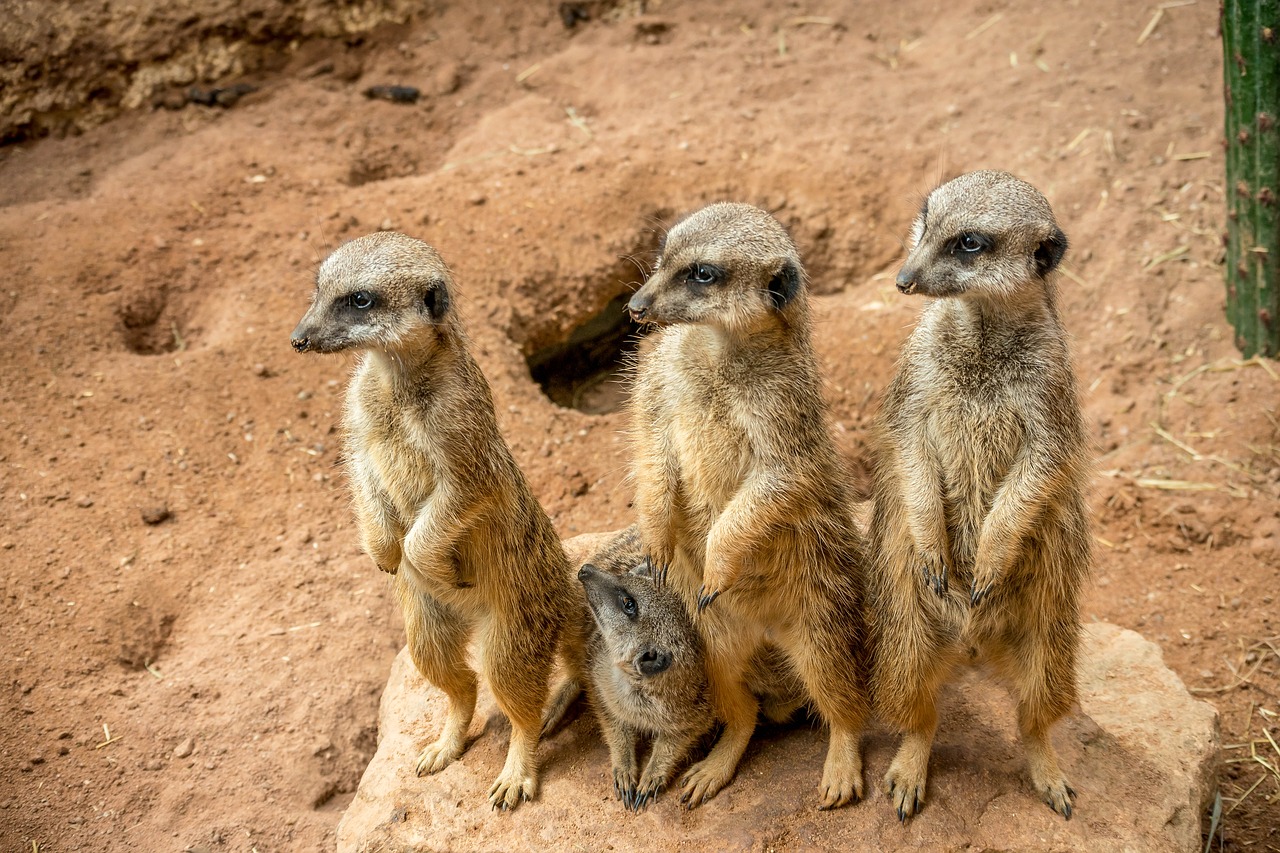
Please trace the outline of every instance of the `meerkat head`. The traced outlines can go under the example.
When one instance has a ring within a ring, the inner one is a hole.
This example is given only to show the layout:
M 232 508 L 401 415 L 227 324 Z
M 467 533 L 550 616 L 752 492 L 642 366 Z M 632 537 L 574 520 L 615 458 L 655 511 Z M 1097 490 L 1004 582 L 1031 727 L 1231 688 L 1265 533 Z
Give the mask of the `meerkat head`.
M 433 340 L 451 315 L 452 276 L 438 253 L 428 244 L 396 232 L 380 232 L 350 241 L 334 251 L 319 267 L 312 304 L 291 335 L 295 351 L 328 353 L 351 349 L 377 349 L 391 351 L 418 346 Z
M 959 176 L 930 192 L 912 226 L 912 248 L 895 281 L 900 292 L 939 297 L 972 295 L 989 297 L 1012 295 L 1027 283 L 1042 283 L 1057 266 L 1068 246 L 1067 238 L 1057 225 L 1048 201 L 1036 188 L 1004 171 L 978 171 Z
M 790 311 L 803 294 L 805 276 L 796 247 L 779 222 L 763 210 L 745 204 L 719 203 L 703 208 L 677 223 L 668 233 L 654 272 L 628 302 L 628 310 L 636 322 L 659 324 L 700 323 L 718 326 L 733 331 L 749 331 Z
M 682 603 L 674 593 L 660 589 L 653 578 L 651 565 L 643 560 L 629 572 L 620 574 L 602 571 L 589 563 L 580 568 L 578 576 L 583 585 L 592 615 L 602 635 L 607 652 L 620 672 L 631 682 L 638 683 L 672 672 L 678 673 L 690 666 L 701 666 L 697 634 Z

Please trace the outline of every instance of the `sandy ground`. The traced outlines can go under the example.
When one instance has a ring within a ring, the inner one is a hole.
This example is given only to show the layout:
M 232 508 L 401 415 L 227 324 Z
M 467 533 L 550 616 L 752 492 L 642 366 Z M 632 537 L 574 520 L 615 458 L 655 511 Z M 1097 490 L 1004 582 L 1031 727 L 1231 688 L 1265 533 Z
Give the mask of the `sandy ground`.
M 561 359 L 552 393 L 596 414 L 553 404 L 529 372 L 582 327 L 613 326 L 609 303 L 637 283 L 665 225 L 708 200 L 737 199 L 769 207 L 794 231 L 818 293 L 818 341 L 840 444 L 861 472 L 867 427 L 920 304 L 892 289 L 904 233 L 923 193 L 945 177 L 980 166 L 1011 169 L 1045 190 L 1072 242 L 1060 295 L 1099 460 L 1095 483 L 1096 569 L 1084 616 L 1129 626 L 1161 644 L 1168 664 L 1221 711 L 1226 751 L 1221 838 L 1228 850 L 1280 850 L 1280 778 L 1268 733 L 1280 740 L 1277 569 L 1280 564 L 1280 384 L 1275 363 L 1240 363 L 1222 315 L 1222 70 L 1214 2 L 1172 7 L 1139 44 L 1156 7 L 1104 2 L 701 3 L 650 2 L 642 17 L 632 7 L 567 28 L 551 2 L 475 10 L 458 3 L 361 39 L 299 44 L 235 106 L 132 112 L 85 134 L 0 147 L 0 365 L 0 644 L 0 847 L 6 850 L 302 850 L 332 848 L 336 824 L 376 743 L 375 706 L 402 635 L 385 580 L 356 548 L 334 433 L 348 362 L 293 355 L 287 337 L 306 306 L 315 264 L 338 241 L 389 226 L 432 241 L 456 270 L 464 311 L 513 451 L 563 535 L 622 526 L 631 519 L 618 386 L 566 383 Z M 364 99 L 363 88 L 405 82 L 425 91 L 413 106 Z

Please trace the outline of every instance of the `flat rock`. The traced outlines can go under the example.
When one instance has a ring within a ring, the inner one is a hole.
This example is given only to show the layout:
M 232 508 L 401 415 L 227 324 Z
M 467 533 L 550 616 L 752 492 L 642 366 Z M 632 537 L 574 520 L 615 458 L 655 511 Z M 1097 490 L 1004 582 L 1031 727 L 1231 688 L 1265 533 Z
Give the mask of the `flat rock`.
M 1084 628 L 1080 681 L 1081 710 L 1056 725 L 1053 736 L 1067 777 L 1078 793 L 1074 818 L 1065 822 L 1033 794 L 1016 732 L 1013 703 L 1001 688 L 977 672 L 967 673 L 944 692 L 941 725 L 932 755 L 928 806 L 904 828 L 881 793 L 836 812 L 817 811 L 817 791 L 826 745 L 824 731 L 808 725 L 760 728 L 731 785 L 704 807 L 687 812 L 670 791 L 641 814 L 630 814 L 613 796 L 607 751 L 589 713 L 582 713 L 541 745 L 542 780 L 538 798 L 510 813 L 492 812 L 485 794 L 504 763 L 509 725 L 483 687 L 469 747 L 461 759 L 433 777 L 415 777 L 416 753 L 438 733 L 446 704 L 444 696 L 419 675 L 405 650 L 396 658 L 381 704 L 378 748 L 338 829 L 339 853 L 412 850 L 487 851 L 605 850 L 622 851 L 886 849 L 1068 851 L 1200 851 L 1201 817 L 1213 795 L 1219 743 L 1217 712 L 1210 704 L 1191 697 L 1178 677 L 1164 665 L 1159 648 L 1132 631 L 1097 622 Z M 893 756 L 897 738 L 876 726 L 864 737 L 867 787 L 873 791 Z M 576 563 L 606 540 L 605 535 L 572 539 L 567 546 Z

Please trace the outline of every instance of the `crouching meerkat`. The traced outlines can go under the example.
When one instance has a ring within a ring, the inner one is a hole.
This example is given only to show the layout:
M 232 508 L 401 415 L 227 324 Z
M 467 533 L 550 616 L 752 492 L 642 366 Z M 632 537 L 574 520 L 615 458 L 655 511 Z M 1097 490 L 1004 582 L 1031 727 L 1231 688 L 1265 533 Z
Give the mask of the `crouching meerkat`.
M 693 749 L 713 727 L 715 720 L 707 692 L 704 642 L 678 593 L 657 583 L 652 563 L 642 556 L 637 528 L 633 526 L 584 564 L 578 573 L 593 627 L 586 642 L 584 669 L 590 703 L 609 749 L 615 793 L 627 808 L 638 812 L 658 796 Z M 773 722 L 786 722 L 806 702 L 802 689 L 783 660 L 770 648 L 757 655 L 747 675 L 750 690 L 760 699 L 763 717 Z M 638 749 L 647 738 L 650 750 L 642 772 L 638 760 Z
M 729 782 L 756 726 L 758 703 L 748 685 L 747 670 L 766 637 L 776 644 L 831 732 L 819 793 L 821 808 L 837 807 L 863 795 L 860 734 L 867 713 L 861 613 L 863 544 L 852 520 L 850 490 L 830 436 L 821 379 L 812 348 L 805 272 L 792 240 L 772 216 L 750 205 L 719 203 L 692 214 L 671 228 L 654 272 L 628 302 L 634 320 L 660 327 L 640 347 L 630 410 L 638 523 L 645 551 L 697 618 L 705 643 L 713 711 L 726 725 L 710 754 L 684 774 L 682 800 L 692 807 L 710 798 Z
M 477 679 L 467 662 L 467 645 L 474 634 L 480 638 L 480 664 L 495 698 L 512 727 L 506 764 L 487 794 L 493 807 L 511 808 L 536 795 L 538 774 L 536 756 L 549 675 L 571 590 L 566 557 L 559 540 L 499 432 L 488 384 L 469 352 L 467 339 L 454 306 L 455 281 L 438 253 L 426 243 L 390 231 L 359 238 L 340 247 L 320 266 L 312 305 L 292 334 L 296 351 L 328 353 L 351 350 L 362 353 L 346 395 L 344 451 L 364 548 L 381 570 L 394 574 L 411 656 L 422 675 L 448 696 L 448 710 L 441 735 L 417 757 L 417 774 L 436 773 L 461 755 L 476 703 Z
M 1070 819 L 1074 792 L 1062 775 L 1048 730 L 1076 701 L 1076 660 L 1079 628 L 1078 599 L 1090 562 L 1090 533 L 1083 491 L 1091 469 L 1066 334 L 1059 319 L 1052 275 L 1068 245 L 1045 198 L 1034 187 L 1004 172 L 980 171 L 958 177 L 930 193 L 913 225 L 912 248 L 896 282 L 900 292 L 932 297 L 903 350 L 879 417 L 875 442 L 877 457 L 867 593 L 867 619 L 872 638 L 872 692 L 878 711 L 906 734 L 883 782 L 901 821 L 910 817 L 923 805 L 939 687 L 971 648 L 1008 684 L 1017 702 L 1017 717 L 1033 784 L 1051 808 Z

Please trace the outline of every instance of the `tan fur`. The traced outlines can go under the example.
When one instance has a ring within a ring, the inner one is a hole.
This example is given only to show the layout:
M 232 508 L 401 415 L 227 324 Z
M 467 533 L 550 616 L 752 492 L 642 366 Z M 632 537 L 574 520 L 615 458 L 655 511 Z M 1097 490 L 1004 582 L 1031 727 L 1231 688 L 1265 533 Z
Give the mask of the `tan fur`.
M 691 215 L 671 229 L 655 272 L 629 302 L 635 319 L 663 326 L 641 346 L 631 408 L 636 506 L 644 546 L 657 566 L 669 567 L 669 581 L 698 618 L 706 644 L 713 707 L 726 726 L 711 754 L 684 774 L 682 798 L 692 807 L 710 798 L 730 780 L 755 727 L 758 703 L 748 686 L 746 672 L 766 636 L 778 645 L 832 730 L 820 791 L 823 808 L 843 805 L 862 794 L 860 734 L 867 713 L 860 618 L 862 542 L 851 520 L 849 489 L 828 432 L 827 414 L 812 348 L 804 273 L 793 242 L 772 216 L 748 205 L 716 204 Z
M 899 290 L 933 296 L 902 353 L 898 371 L 887 392 L 877 426 L 877 465 L 871 535 L 866 619 L 872 636 L 872 692 L 878 712 L 907 734 L 884 780 L 900 819 L 907 820 L 924 803 L 928 758 L 937 725 L 937 690 L 972 647 L 1013 690 L 1033 783 L 1051 807 L 1070 818 L 1073 793 L 1063 777 L 1047 732 L 1075 701 L 1079 591 L 1089 567 L 1090 535 L 1083 493 L 1089 462 L 1066 335 L 1058 317 L 1051 275 L 1067 245 L 1046 200 L 1036 189 L 1004 172 L 975 172 L 933 190 L 913 228 L 914 245 L 898 279 Z
M 712 728 L 714 717 L 708 695 L 704 643 L 680 596 L 671 588 L 657 583 L 651 562 L 643 558 L 638 529 L 633 525 L 588 560 L 577 575 L 586 595 L 592 627 L 584 655 L 590 703 L 610 751 L 615 791 L 627 808 L 641 810 L 665 788 L 694 745 Z M 801 684 L 776 649 L 767 645 L 755 656 L 747 673 L 748 688 L 759 700 L 765 717 L 774 722 L 785 722 L 807 701 Z M 636 755 L 643 739 L 651 740 L 649 754 L 642 773 Z
M 536 753 L 549 674 L 570 595 L 567 562 L 561 544 L 499 433 L 488 385 L 472 357 L 452 300 L 454 281 L 439 255 L 427 244 L 389 231 L 360 238 L 339 248 L 320 267 L 314 301 L 292 336 L 296 350 L 330 352 L 350 349 L 363 352 L 348 390 L 345 418 L 345 450 L 358 524 L 368 553 L 380 568 L 395 575 L 395 590 L 402 606 L 410 654 L 421 673 L 449 697 L 449 709 L 442 735 L 417 758 L 418 775 L 442 770 L 463 752 L 476 701 L 476 676 L 465 660 L 469 639 L 479 636 L 481 666 L 498 703 L 513 725 L 506 765 L 488 793 L 494 807 L 511 808 L 537 791 Z M 375 303 L 365 310 L 352 305 L 368 295 Z

